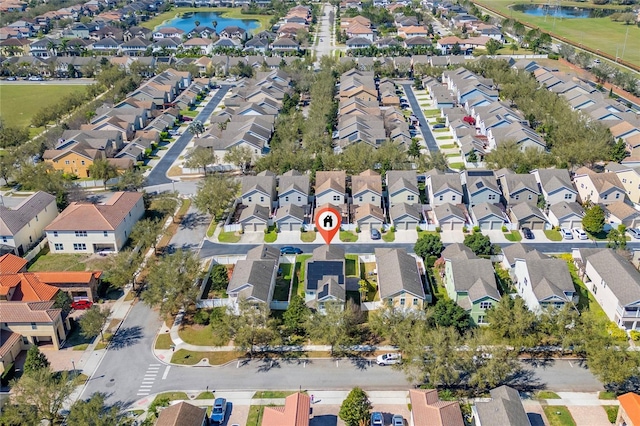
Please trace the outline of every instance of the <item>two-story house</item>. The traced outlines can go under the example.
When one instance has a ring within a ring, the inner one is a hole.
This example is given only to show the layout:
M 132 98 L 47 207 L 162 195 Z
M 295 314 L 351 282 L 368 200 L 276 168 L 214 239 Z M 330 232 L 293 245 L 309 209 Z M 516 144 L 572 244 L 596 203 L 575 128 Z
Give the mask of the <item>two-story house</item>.
M 432 170 L 426 177 L 425 187 L 427 192 L 429 204 L 434 207 L 447 203 L 456 204 L 463 204 L 463 192 L 459 174 L 446 174 Z
M 386 184 L 389 201 L 389 205 L 391 206 L 402 203 L 411 204 L 420 204 L 420 193 L 417 184 L 417 176 L 415 171 L 409 171 L 391 170 L 386 173 Z
M 473 322 L 478 325 L 487 324 L 486 311 L 495 305 L 501 299 L 497 287 L 494 270 L 490 260 L 478 258 L 464 245 L 457 243 L 449 246 L 443 251 L 441 256 L 445 262 L 444 281 L 448 296 L 469 313 Z
M 422 278 L 415 258 L 402 249 L 376 248 L 375 251 L 376 263 L 376 267 L 378 278 L 378 290 L 381 301 L 386 305 L 402 309 L 415 309 L 422 310 L 425 303 L 430 302 L 432 296 L 425 293 Z
M 528 174 L 517 174 L 507 169 L 502 169 L 495 172 L 496 177 L 502 191 L 503 200 L 506 205 L 513 205 L 524 202 L 535 205 L 537 204 L 540 193 L 537 182 L 534 175 Z
M 499 204 L 502 194 L 498 186 L 493 173 L 479 172 L 472 171 L 474 172 L 466 171 L 462 175 L 465 185 L 468 206 L 472 207 L 480 203 Z
M 311 258 L 307 260 L 305 280 L 305 302 L 308 306 L 323 311 L 325 303 L 332 302 L 338 302 L 343 303 L 346 299 L 346 287 L 345 254 L 343 246 L 331 245 L 322 245 L 314 250 Z
M 549 206 L 561 202 L 576 202 L 578 193 L 574 187 L 571 181 L 568 170 L 564 169 L 537 169 L 530 172 L 534 175 L 542 193 L 548 207 Z
M 303 207 L 309 203 L 309 188 L 310 190 L 309 176 L 301 173 L 295 170 L 290 170 L 279 176 L 278 177 L 278 205 L 281 207 L 292 204 Z
M 631 202 L 638 206 L 640 203 L 640 167 L 633 167 L 612 162 L 605 164 L 605 172 L 615 173 L 618 177 L 621 183 L 627 192 L 627 196 Z
M 242 178 L 241 189 L 241 196 L 242 204 L 247 206 L 258 205 L 266 207 L 270 210 L 274 204 L 276 199 L 276 178 L 275 174 L 269 171 L 264 171 L 255 176 L 245 176 Z
M 133 226 L 145 213 L 143 194 L 139 192 L 115 192 L 112 197 L 103 204 L 80 203 L 76 202 L 72 203 L 45 228 L 50 250 L 53 253 L 94 253 L 104 251 L 118 252 L 130 236 Z
M 44 234 L 44 228 L 52 222 L 58 214 L 56 202 L 56 197 L 45 192 L 39 191 L 30 196 L 13 209 L 10 209 L 4 206 L 0 206 L 0 253 L 9 252 L 21 256 L 31 247 L 43 238 Z
M 338 206 L 342 206 L 346 205 L 346 171 L 319 171 L 316 173 L 315 192 L 315 197 L 316 205 L 327 204 L 332 204 Z
M 359 206 L 366 204 L 371 204 L 378 207 L 382 205 L 382 183 L 380 175 L 376 172 L 371 170 L 366 170 L 361 173 L 351 178 L 352 200 L 353 204 Z
M 568 303 L 577 303 L 577 294 L 567 264 L 565 260 L 553 258 L 531 259 L 516 259 L 514 273 L 517 279 L 515 286 L 519 294 L 523 299 L 530 310 L 537 313 L 546 308 L 560 308 Z
M 619 178 L 616 173 L 597 173 L 585 167 L 581 167 L 576 172 L 573 178 L 574 183 L 582 203 L 589 202 L 606 205 L 619 201 L 625 201 L 626 191 Z
M 599 249 L 595 248 L 589 249 L 582 248 L 573 250 L 572 255 L 580 276 L 587 288 L 610 320 L 626 331 L 640 329 L 640 272 L 629 262 L 618 254 L 612 249 L 603 248 Z

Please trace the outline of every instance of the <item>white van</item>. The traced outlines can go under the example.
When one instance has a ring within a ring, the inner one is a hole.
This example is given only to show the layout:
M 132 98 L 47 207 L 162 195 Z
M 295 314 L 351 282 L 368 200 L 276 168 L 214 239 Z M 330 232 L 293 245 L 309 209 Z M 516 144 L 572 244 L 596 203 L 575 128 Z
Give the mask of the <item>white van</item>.
M 388 354 L 379 355 L 376 360 L 376 363 L 381 366 L 392 365 L 397 364 L 401 362 L 401 354 L 397 353 L 386 353 Z

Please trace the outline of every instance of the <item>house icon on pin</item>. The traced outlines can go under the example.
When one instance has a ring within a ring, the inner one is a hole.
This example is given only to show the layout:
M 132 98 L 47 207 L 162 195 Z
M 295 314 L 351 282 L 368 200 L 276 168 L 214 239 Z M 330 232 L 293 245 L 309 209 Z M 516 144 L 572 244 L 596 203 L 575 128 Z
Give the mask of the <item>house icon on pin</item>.
M 328 214 L 324 217 L 323 221 L 323 225 L 325 228 L 329 228 L 333 227 L 333 219 L 331 215 L 329 214 Z

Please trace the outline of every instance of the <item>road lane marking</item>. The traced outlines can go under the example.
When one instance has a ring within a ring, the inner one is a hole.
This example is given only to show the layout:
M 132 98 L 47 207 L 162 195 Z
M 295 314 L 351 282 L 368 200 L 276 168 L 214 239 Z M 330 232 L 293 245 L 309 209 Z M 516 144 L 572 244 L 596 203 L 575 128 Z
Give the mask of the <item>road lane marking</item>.
M 167 366 L 163 374 L 162 379 L 163 380 L 165 380 L 167 378 L 169 371 L 171 367 L 172 366 Z

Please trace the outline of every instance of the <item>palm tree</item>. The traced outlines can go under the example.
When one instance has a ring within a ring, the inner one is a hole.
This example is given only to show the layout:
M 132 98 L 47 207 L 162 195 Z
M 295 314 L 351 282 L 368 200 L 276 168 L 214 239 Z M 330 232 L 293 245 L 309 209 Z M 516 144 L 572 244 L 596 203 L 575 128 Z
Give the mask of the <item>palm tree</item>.
M 517 42 L 512 42 L 510 45 L 510 50 L 512 51 L 512 55 L 513 54 L 519 49 L 517 44 L 515 43 Z
M 63 55 L 65 57 L 68 51 L 68 41 L 67 39 L 63 39 L 60 44 L 59 49 L 59 50 Z
M 117 168 L 106 159 L 97 159 L 88 168 L 91 177 L 95 179 L 99 179 L 103 180 L 104 187 L 106 191 L 107 185 L 107 181 L 112 178 L 118 176 Z
M 57 55 L 56 49 L 56 45 L 54 41 L 53 40 L 49 40 L 47 44 L 47 49 L 52 57 Z
M 199 135 L 203 133 L 204 133 L 205 129 L 204 125 L 198 120 L 196 120 L 190 123 L 187 129 L 189 133 L 193 134 L 197 137 L 201 136 Z

